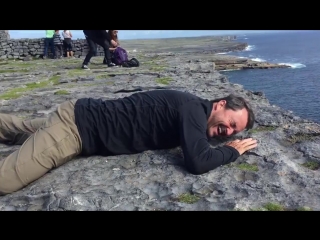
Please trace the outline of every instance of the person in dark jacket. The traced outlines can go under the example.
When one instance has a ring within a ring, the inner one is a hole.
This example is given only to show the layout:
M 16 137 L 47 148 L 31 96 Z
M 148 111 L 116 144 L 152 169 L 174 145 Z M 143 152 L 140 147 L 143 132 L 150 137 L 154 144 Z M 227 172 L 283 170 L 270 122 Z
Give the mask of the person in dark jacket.
M 108 65 L 108 67 L 112 67 L 116 65 L 115 64 L 111 62 L 111 54 L 109 49 L 110 47 L 110 42 L 111 40 L 107 31 L 108 30 L 83 30 L 86 39 L 89 47 L 89 52 L 88 52 L 82 65 L 82 68 L 86 70 L 90 70 L 89 69 L 88 65 L 92 57 L 96 55 L 97 51 L 97 44 L 101 46 L 104 50 L 105 57 L 103 63 Z
M 171 90 L 154 90 L 133 94 L 127 97 L 111 100 L 84 98 L 64 102 L 46 119 L 23 120 L 13 115 L 5 114 L 0 114 L 0 139 L 2 143 L 23 145 L 0 162 L 0 194 L 4 195 L 18 190 L 43 176 L 49 171 L 64 164 L 79 155 L 88 156 L 98 155 L 109 156 L 140 153 L 147 150 L 168 149 L 180 146 L 182 150 L 186 169 L 192 174 L 204 174 L 221 166 L 233 162 L 241 155 L 257 146 L 257 141 L 251 138 L 231 141 L 222 146 L 214 148 L 209 145 L 210 138 L 231 136 L 253 127 L 255 117 L 249 103 L 241 97 L 231 95 L 213 100 L 207 100 L 186 92 Z

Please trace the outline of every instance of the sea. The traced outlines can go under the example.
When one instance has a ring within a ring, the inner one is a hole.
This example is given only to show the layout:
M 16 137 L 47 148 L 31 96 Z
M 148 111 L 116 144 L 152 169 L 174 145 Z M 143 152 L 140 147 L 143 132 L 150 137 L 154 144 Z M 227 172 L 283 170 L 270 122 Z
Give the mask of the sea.
M 248 43 L 248 47 L 243 51 L 239 52 L 219 53 L 248 58 L 257 61 L 283 64 L 290 65 L 292 68 L 272 69 L 258 69 L 227 71 L 222 72 L 228 77 L 230 82 L 243 85 L 245 89 L 253 91 L 260 91 L 265 94 L 271 104 L 279 106 L 286 110 L 292 111 L 295 115 L 308 120 L 320 123 L 320 31 L 301 30 L 299 31 L 284 31 L 280 32 L 258 33 L 239 35 L 236 41 Z

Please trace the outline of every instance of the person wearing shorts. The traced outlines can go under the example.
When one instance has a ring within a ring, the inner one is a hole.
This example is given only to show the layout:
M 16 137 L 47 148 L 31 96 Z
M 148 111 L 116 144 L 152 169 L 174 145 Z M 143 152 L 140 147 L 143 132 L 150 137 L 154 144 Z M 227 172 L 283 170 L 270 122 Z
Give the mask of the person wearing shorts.
M 66 56 L 69 57 L 73 57 L 72 42 L 72 34 L 70 30 L 63 30 L 62 35 L 64 39 L 63 41 L 63 45 L 64 49 L 66 52 Z

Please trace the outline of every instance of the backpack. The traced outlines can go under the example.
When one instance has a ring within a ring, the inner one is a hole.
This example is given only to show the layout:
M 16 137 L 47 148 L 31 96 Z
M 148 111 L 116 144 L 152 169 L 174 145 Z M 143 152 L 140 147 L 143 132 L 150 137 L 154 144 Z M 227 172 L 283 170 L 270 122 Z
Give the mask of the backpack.
M 134 67 L 139 67 L 139 65 L 140 65 L 138 60 L 135 58 L 133 58 L 127 61 L 123 62 L 122 67 L 129 67 L 127 68 Z
M 114 52 L 114 56 L 113 60 L 116 65 L 121 65 L 125 62 L 128 61 L 128 55 L 126 50 L 120 47 L 117 47 Z

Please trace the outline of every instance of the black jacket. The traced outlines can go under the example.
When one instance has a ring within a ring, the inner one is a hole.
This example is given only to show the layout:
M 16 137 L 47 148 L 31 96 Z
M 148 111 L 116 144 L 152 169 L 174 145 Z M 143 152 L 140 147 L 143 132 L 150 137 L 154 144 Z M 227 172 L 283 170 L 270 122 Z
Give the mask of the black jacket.
M 140 153 L 147 150 L 155 150 L 173 148 L 181 146 L 186 166 L 189 171 L 194 174 L 201 174 L 234 161 L 240 156 L 239 152 L 234 148 L 229 146 L 224 146 L 213 148 L 209 145 L 209 139 L 207 133 L 207 122 L 212 110 L 213 102 L 196 96 L 189 93 L 172 90 L 154 90 L 133 94 L 127 97 L 111 100 L 107 100 L 87 98 L 78 99 L 75 105 L 75 118 L 82 142 L 82 155 L 98 155 L 107 156 Z
M 100 38 L 107 39 L 110 43 L 110 37 L 107 31 L 108 30 L 83 30 L 84 34 L 86 37 L 94 39 L 97 38 L 102 39 Z

